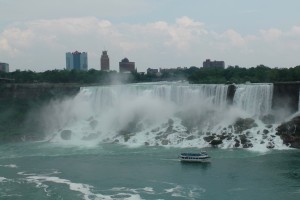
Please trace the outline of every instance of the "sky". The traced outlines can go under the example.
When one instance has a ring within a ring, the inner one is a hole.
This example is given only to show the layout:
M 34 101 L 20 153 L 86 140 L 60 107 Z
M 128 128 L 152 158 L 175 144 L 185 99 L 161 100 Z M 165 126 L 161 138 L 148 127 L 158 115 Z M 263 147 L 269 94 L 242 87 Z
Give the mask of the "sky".
M 39 72 L 56 69 L 64 69 L 66 65 L 65 53 L 77 51 L 88 52 L 88 62 L 89 68 L 100 69 L 100 57 L 103 50 L 107 50 L 110 60 L 111 70 L 118 70 L 118 63 L 125 57 L 136 64 L 137 72 L 145 72 L 147 68 L 164 68 L 187 67 L 193 66 L 200 67 L 205 59 L 225 61 L 225 65 L 237 65 L 248 68 L 263 64 L 270 67 L 286 68 L 300 65 L 300 0 L 173 0 L 50 0 L 0 0 L 0 61 L 10 64 L 10 71 L 21 70 L 29 70 Z

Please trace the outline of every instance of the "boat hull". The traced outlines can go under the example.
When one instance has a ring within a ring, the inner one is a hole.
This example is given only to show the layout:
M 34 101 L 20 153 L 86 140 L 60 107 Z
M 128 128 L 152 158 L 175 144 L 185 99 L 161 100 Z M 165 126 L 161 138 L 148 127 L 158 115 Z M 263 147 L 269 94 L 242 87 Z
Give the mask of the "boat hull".
M 209 158 L 201 159 L 186 159 L 180 158 L 180 161 L 183 162 L 190 162 L 197 163 L 206 162 L 210 162 L 210 159 Z

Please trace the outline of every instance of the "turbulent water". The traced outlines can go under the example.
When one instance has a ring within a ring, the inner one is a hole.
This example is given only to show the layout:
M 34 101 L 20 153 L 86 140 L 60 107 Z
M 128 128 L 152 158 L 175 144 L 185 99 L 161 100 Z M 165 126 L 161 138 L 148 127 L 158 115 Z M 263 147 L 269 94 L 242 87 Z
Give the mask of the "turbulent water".
M 176 157 L 181 151 L 198 151 L 193 148 L 186 149 L 157 147 L 146 147 L 130 148 L 117 144 L 102 144 L 95 147 L 84 148 L 80 147 L 68 147 L 56 144 L 44 142 L 39 143 L 8 144 L 0 146 L 0 199 L 11 200 L 37 200 L 41 199 L 58 200 L 75 200 L 79 199 L 88 200 L 106 200 L 173 199 L 197 200 L 201 199 L 220 200 L 240 200 L 265 199 L 280 200 L 284 199 L 297 200 L 300 196 L 300 173 L 299 169 L 300 161 L 299 151 L 294 150 L 273 150 L 266 153 L 260 153 L 239 149 L 234 150 L 214 149 L 206 148 L 213 160 L 209 163 L 192 164 L 180 163 Z
M 82 88 L 78 95 L 73 98 L 52 101 L 40 111 L 35 113 L 47 133 L 46 141 L 3 144 L 0 147 L 0 199 L 82 199 L 86 200 L 137 199 L 231 199 L 275 199 L 300 199 L 300 172 L 298 168 L 300 164 L 299 151 L 291 149 L 283 144 L 280 138 L 274 132 L 281 120 L 272 109 L 273 84 L 250 84 L 236 85 L 235 94 L 231 100 L 228 96 L 228 85 L 191 85 L 183 83 L 152 83 Z M 186 164 L 178 162 L 177 155 L 181 152 L 196 152 L 201 149 L 207 150 L 212 159 L 211 163 L 193 164 Z M 212 145 L 212 141 L 219 141 L 218 145 Z

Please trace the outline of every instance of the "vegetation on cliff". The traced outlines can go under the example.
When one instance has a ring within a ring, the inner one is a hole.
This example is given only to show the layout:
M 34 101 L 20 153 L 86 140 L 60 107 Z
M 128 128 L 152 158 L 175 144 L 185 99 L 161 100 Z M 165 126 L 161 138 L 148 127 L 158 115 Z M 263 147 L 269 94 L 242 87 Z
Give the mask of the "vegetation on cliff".
M 128 83 L 133 82 L 169 81 L 187 80 L 191 83 L 226 83 L 230 82 L 235 83 L 243 83 L 248 81 L 255 83 L 276 82 L 299 81 L 300 73 L 300 65 L 292 68 L 270 68 L 260 64 L 259 66 L 250 68 L 244 68 L 237 66 L 230 66 L 225 69 L 209 68 L 198 68 L 193 66 L 189 68 L 180 68 L 173 70 L 164 70 L 159 75 L 155 74 L 134 73 L 128 74 L 117 73 L 116 71 L 105 72 L 93 69 L 87 71 L 65 70 L 50 70 L 43 72 L 34 72 L 29 70 L 23 71 L 18 70 L 8 73 L 0 72 L 0 78 L 14 79 L 14 83 L 34 83 L 38 82 L 59 83 L 73 83 L 90 84 L 94 83 L 99 84 L 111 84 L 117 81 Z

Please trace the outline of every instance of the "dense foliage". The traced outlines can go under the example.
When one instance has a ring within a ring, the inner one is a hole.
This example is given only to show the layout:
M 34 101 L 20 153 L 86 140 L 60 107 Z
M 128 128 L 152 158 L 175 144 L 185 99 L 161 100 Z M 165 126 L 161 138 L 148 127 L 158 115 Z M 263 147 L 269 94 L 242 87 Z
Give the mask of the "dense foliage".
M 90 84 L 94 83 L 101 84 L 110 84 L 116 82 L 140 82 L 163 81 L 168 81 L 187 80 L 192 83 L 238 83 L 251 82 L 255 83 L 274 82 L 300 81 L 300 65 L 293 68 L 270 68 L 260 64 L 259 66 L 250 68 L 242 68 L 238 66 L 230 66 L 225 69 L 209 68 L 199 68 L 195 67 L 185 68 L 181 68 L 163 71 L 159 75 L 155 74 L 149 74 L 139 73 L 127 74 L 129 73 L 122 74 L 115 71 L 105 72 L 92 69 L 88 71 L 78 71 L 74 70 L 70 71 L 66 70 L 51 70 L 43 72 L 23 71 L 18 70 L 8 73 L 0 72 L 0 78 L 4 78 L 13 79 L 15 83 L 34 83 L 38 82 L 59 83 L 77 83 Z

